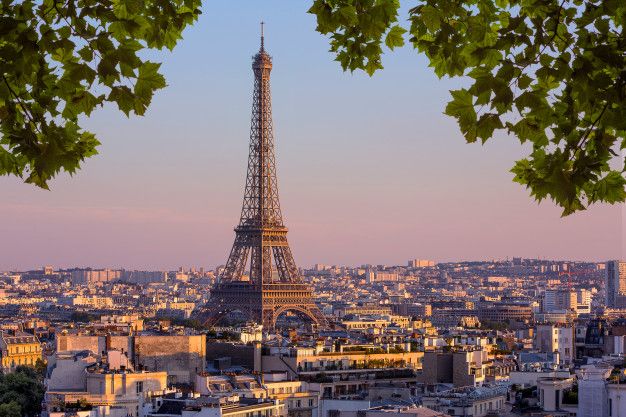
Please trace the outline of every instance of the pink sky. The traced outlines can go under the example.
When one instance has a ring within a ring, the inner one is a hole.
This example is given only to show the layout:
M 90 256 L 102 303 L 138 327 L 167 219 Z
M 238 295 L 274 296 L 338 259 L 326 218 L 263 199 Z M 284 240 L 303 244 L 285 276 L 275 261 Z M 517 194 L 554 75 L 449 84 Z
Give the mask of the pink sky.
M 84 169 L 73 178 L 63 175 L 53 182 L 51 192 L 36 189 L 13 178 L 1 177 L 0 270 L 34 268 L 46 264 L 62 267 L 80 266 L 170 269 L 180 266 L 214 266 L 225 262 L 234 236 L 233 228 L 239 219 L 247 156 L 252 83 L 250 58 L 257 48 L 258 20 L 266 19 L 266 46 L 274 58 L 272 89 L 281 202 L 295 259 L 300 265 L 381 263 L 402 264 L 412 257 L 439 261 L 504 258 L 516 256 L 584 260 L 626 258 L 625 206 L 598 206 L 564 219 L 551 202 L 533 203 L 526 190 L 511 181 L 510 167 L 525 151 L 514 138 L 499 136 L 484 146 L 465 144 L 453 120 L 442 114 L 450 90 L 463 82 L 436 79 L 422 57 L 407 47 L 385 58 L 385 70 L 372 78 L 358 74 L 344 74 L 330 56 L 327 41 L 314 31 L 314 18 L 306 14 L 306 4 L 278 2 L 250 3 L 245 7 L 207 5 L 201 19 L 173 54 L 160 55 L 169 87 L 157 95 L 146 117 L 129 119 L 109 108 L 97 112 L 84 124 L 103 141 L 99 156 L 86 162 Z

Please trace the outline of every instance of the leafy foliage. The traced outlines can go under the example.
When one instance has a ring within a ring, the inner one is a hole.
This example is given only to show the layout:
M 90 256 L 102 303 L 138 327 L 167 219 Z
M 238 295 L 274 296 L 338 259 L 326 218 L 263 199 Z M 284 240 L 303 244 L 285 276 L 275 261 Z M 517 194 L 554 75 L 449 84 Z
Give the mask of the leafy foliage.
M 46 377 L 47 371 L 47 363 L 43 360 L 40 358 L 38 358 L 34 366 L 34 370 L 36 375 L 42 380 Z
M 0 417 L 21 417 L 21 408 L 19 404 L 14 401 L 13 401 L 1 404 L 0 405 Z
M 44 388 L 42 383 L 33 369 L 25 366 L 18 366 L 14 372 L 6 375 L 0 375 L 0 402 L 4 407 L 0 406 L 0 416 L 25 416 L 29 417 L 38 415 L 41 411 L 41 404 L 44 394 Z
M 115 103 L 127 116 L 131 113 L 143 115 L 150 103 L 154 92 L 166 85 L 164 77 L 158 72 L 160 64 L 143 59 L 140 55 L 142 51 L 150 49 L 173 49 L 186 26 L 194 22 L 200 13 L 200 0 L 0 0 L 0 61 L 2 76 L 0 83 L 0 175 L 16 175 L 39 187 L 48 188 L 48 181 L 62 170 L 73 174 L 85 158 L 95 155 L 99 142 L 93 134 L 80 128 L 79 119 L 82 115 L 89 116 L 95 108 L 107 102 Z
M 99 319 L 99 316 L 96 314 L 91 314 L 87 312 L 81 311 L 75 311 L 71 313 L 70 317 L 70 321 L 73 322 L 88 323 Z
M 626 182 L 624 167 L 620 171 L 619 151 L 626 148 L 626 3 L 622 0 L 418 0 L 408 14 L 410 41 L 414 48 L 426 55 L 437 77 L 464 77 L 470 80 L 470 87 L 454 91 L 444 113 L 456 118 L 466 142 L 486 142 L 498 131 L 503 131 L 532 146 L 530 154 L 512 167 L 515 181 L 526 186 L 537 201 L 550 198 L 563 208 L 565 216 L 597 202 L 616 203 L 626 201 Z M 330 35 L 330 49 L 345 70 L 364 70 L 370 75 L 383 67 L 381 61 L 383 40 L 389 49 L 404 45 L 404 30 L 398 24 L 399 0 L 315 0 L 309 12 L 317 16 L 317 31 Z

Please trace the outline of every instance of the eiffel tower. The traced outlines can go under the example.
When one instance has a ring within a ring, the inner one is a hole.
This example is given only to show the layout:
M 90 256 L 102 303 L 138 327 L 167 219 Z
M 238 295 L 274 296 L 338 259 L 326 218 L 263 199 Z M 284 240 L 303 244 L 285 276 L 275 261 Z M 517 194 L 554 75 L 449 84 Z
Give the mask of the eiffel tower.
M 279 200 L 275 160 L 270 88 L 270 74 L 273 61 L 264 48 L 263 23 L 261 23 L 261 48 L 253 58 L 254 85 L 249 153 L 246 182 L 240 221 L 235 229 L 235 239 L 226 266 L 211 293 L 210 301 L 198 312 L 207 325 L 214 325 L 229 312 L 240 311 L 247 315 L 249 319 L 263 325 L 264 331 L 274 331 L 277 318 L 286 311 L 291 311 L 307 317 L 319 327 L 327 327 L 327 320 L 315 304 L 310 286 L 304 283 L 292 255 L 287 239 L 287 229 L 284 225 Z

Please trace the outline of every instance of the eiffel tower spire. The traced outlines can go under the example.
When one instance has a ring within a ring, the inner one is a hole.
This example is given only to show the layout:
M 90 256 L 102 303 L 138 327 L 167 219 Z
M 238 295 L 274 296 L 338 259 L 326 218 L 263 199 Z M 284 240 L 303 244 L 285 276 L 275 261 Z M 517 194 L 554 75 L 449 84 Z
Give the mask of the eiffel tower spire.
M 215 323 L 229 311 L 238 310 L 245 312 L 251 319 L 263 324 L 267 331 L 273 330 L 277 317 L 288 309 L 306 316 L 317 325 L 327 326 L 326 320 L 313 301 L 311 289 L 303 281 L 292 255 L 287 239 L 287 229 L 284 225 L 279 200 L 275 158 L 270 86 L 270 74 L 272 67 L 272 58 L 265 50 L 264 43 L 263 22 L 261 22 L 261 45 L 259 51 L 253 58 L 252 64 L 254 83 L 248 164 L 240 222 L 235 229 L 235 240 L 225 267 L 204 311 L 208 323 Z

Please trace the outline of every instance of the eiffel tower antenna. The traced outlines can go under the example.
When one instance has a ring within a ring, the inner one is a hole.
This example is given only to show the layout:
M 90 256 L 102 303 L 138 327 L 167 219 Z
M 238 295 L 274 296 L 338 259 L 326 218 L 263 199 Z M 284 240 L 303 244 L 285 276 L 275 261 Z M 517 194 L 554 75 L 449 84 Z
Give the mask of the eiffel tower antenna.
M 264 50 L 264 22 L 261 22 L 261 48 L 253 58 L 252 67 L 254 75 L 254 84 L 248 164 L 240 222 L 235 228 L 235 239 L 225 267 L 212 291 L 210 301 L 197 313 L 207 324 L 213 325 L 231 311 L 245 312 L 249 319 L 263 325 L 265 332 L 275 331 L 276 319 L 286 311 L 293 311 L 302 315 L 318 326 L 327 327 L 327 320 L 315 304 L 310 286 L 304 283 L 293 257 L 287 239 L 287 229 L 284 224 L 279 199 L 276 170 L 270 88 L 270 73 L 273 65 L 271 56 Z

